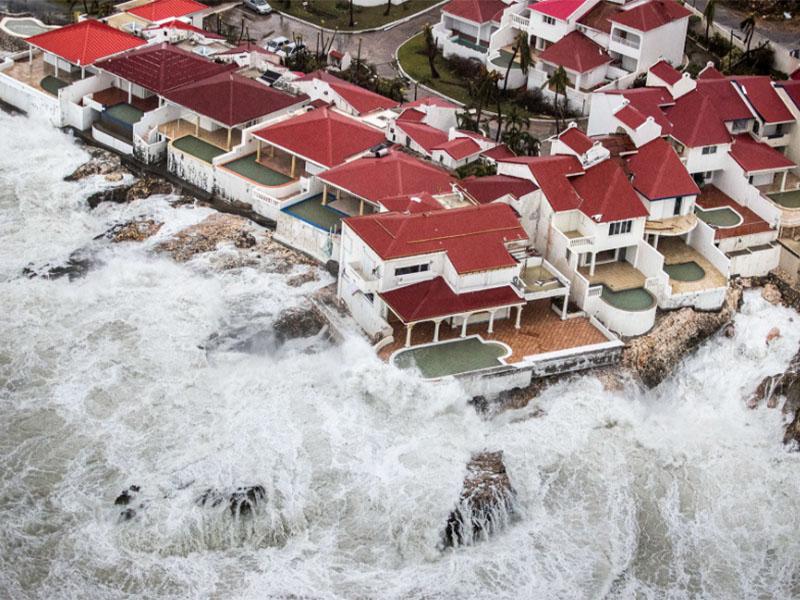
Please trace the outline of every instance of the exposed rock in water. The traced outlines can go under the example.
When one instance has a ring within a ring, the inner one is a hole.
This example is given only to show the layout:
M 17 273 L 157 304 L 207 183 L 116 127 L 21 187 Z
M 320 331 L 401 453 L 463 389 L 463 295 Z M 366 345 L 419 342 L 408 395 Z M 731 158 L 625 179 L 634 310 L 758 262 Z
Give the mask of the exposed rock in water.
M 90 158 L 87 162 L 80 166 L 72 173 L 63 178 L 66 181 L 77 181 L 93 175 L 105 175 L 122 171 L 121 159 L 117 154 L 92 146 L 87 146 L 86 151 L 90 154 Z
M 30 264 L 22 270 L 22 274 L 30 278 L 40 277 L 50 279 L 58 279 L 66 276 L 71 281 L 85 276 L 88 272 L 96 263 L 88 248 L 81 248 L 71 253 L 67 260 L 64 263 L 58 264 L 47 263 L 39 267 Z
M 270 329 L 260 329 L 254 330 L 253 326 L 248 326 L 235 329 L 222 334 L 216 333 L 212 334 L 200 348 L 209 351 L 228 351 L 252 354 L 263 354 L 275 349 L 277 345 L 274 332 Z
M 137 485 L 132 485 L 126 489 L 121 492 L 119 496 L 117 496 L 114 502 L 115 505 L 127 505 L 133 500 L 140 490 L 140 487 Z
M 136 515 L 136 511 L 131 508 L 127 508 L 120 513 L 120 521 L 128 521 L 133 519 Z
M 306 306 L 304 307 L 293 307 L 285 310 L 280 313 L 275 321 L 273 326 L 277 342 L 282 343 L 289 339 L 310 337 L 319 333 L 327 324 L 326 320 L 320 312 L 313 306 Z
M 773 326 L 768 333 L 766 339 L 767 344 L 771 343 L 772 341 L 781 337 L 781 333 L 779 328 Z
M 170 239 L 160 244 L 156 249 L 159 251 L 169 253 L 177 262 L 185 262 L 198 254 L 216 250 L 220 243 L 228 242 L 239 248 L 255 246 L 255 239 L 252 234 L 252 224 L 242 217 L 228 214 L 216 213 L 211 215 L 204 220 L 177 233 Z
M 749 400 L 747 405 L 753 408 L 766 401 L 767 405 L 773 408 L 777 406 L 780 397 L 786 398 L 783 408 L 784 413 L 793 414 L 793 418 L 785 429 L 784 444 L 795 442 L 796 446 L 800 447 L 800 350 L 794 356 L 785 372 L 765 377 Z
M 331 259 L 325 263 L 325 268 L 328 273 L 335 277 L 338 277 L 339 269 L 339 262 Z
M 157 177 L 145 176 L 128 185 L 119 186 L 104 190 L 99 191 L 91 195 L 87 200 L 90 207 L 94 209 L 101 203 L 105 202 L 120 203 L 128 203 L 154 195 L 165 194 L 173 194 L 177 191 L 173 185 L 166 181 Z
M 266 492 L 264 487 L 260 485 L 243 486 L 230 493 L 225 493 L 212 488 L 206 490 L 197 498 L 197 504 L 201 506 L 207 506 L 216 507 L 223 503 L 227 503 L 229 509 L 232 516 L 242 516 L 252 514 L 255 510 L 258 504 L 266 498 Z
M 474 455 L 468 464 L 463 488 L 457 506 L 449 515 L 443 535 L 442 542 L 445 548 L 470 544 L 488 536 L 504 527 L 513 515 L 515 493 L 504 464 L 502 451 L 496 452 L 484 452 Z
M 296 275 L 291 276 L 287 281 L 287 285 L 294 287 L 299 287 L 304 284 L 313 281 L 317 281 L 317 275 L 313 269 L 309 269 L 305 271 Z
M 762 296 L 765 300 L 771 304 L 776 305 L 782 303 L 782 295 L 780 291 L 776 285 L 772 283 L 767 283 L 762 290 Z
M 151 219 L 137 219 L 123 223 L 116 224 L 101 236 L 111 240 L 112 242 L 117 243 L 130 241 L 139 242 L 146 240 L 156 234 L 161 228 L 163 223 L 157 222 Z
M 670 374 L 676 365 L 685 357 L 687 353 L 727 324 L 733 317 L 742 299 L 742 290 L 736 286 L 729 289 L 724 305 L 719 311 L 713 312 L 696 311 L 690 308 L 684 308 L 666 313 L 648 334 L 630 341 L 623 353 L 622 364 L 635 372 L 648 387 L 654 387 Z

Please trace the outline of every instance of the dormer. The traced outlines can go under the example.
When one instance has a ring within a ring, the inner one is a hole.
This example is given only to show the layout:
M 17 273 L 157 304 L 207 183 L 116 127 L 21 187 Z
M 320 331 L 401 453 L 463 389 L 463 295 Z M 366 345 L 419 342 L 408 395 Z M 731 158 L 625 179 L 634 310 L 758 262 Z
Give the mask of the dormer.
M 692 78 L 688 72 L 679 72 L 666 61 L 662 59 L 650 67 L 647 73 L 646 85 L 649 87 L 661 87 L 667 89 L 672 97 L 676 99 L 694 90 L 697 85 L 696 81 Z
M 571 122 L 565 131 L 549 139 L 551 146 L 550 154 L 555 155 L 568 155 L 575 156 L 580 161 L 583 168 L 587 168 L 600 162 L 610 157 L 610 152 L 598 141 L 594 141 L 580 130 L 575 122 Z

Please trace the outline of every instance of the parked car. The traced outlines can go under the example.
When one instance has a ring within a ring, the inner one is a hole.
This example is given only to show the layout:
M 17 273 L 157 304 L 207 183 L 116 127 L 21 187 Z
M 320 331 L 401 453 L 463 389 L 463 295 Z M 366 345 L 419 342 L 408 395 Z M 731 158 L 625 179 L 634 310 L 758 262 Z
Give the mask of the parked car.
M 280 56 L 287 58 L 305 50 L 306 47 L 304 43 L 290 42 L 290 43 L 283 45 L 277 53 Z
M 273 10 L 269 3 L 265 0 L 244 0 L 244 6 L 262 15 L 270 14 Z
M 278 36 L 267 41 L 264 47 L 269 51 L 277 53 L 282 47 L 291 41 L 287 38 L 282 36 Z

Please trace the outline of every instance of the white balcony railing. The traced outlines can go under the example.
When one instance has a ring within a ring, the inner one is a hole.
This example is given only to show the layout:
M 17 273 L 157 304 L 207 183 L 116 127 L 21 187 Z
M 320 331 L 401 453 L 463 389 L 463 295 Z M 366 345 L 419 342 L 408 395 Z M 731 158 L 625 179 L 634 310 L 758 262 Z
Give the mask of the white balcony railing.
M 639 49 L 640 45 L 639 40 L 631 40 L 631 39 L 613 36 L 611 41 L 634 49 Z
M 511 21 L 512 27 L 527 31 L 529 27 L 529 18 L 518 14 L 512 14 Z
M 359 289 L 366 293 L 372 293 L 377 291 L 379 286 L 379 278 L 374 274 L 365 270 L 360 262 L 352 262 L 347 265 L 348 274 L 349 273 Z

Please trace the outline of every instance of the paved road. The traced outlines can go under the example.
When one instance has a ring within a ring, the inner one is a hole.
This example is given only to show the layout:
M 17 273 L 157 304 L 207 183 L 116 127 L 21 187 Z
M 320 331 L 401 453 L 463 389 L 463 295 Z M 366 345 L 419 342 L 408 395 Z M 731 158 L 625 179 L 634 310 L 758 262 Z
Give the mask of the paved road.
M 372 32 L 360 34 L 337 33 L 332 48 L 342 51 L 349 51 L 354 58 L 357 54 L 359 38 L 361 40 L 361 55 L 364 60 L 375 65 L 381 76 L 392 77 L 398 74 L 392 62 L 396 48 L 421 29 L 426 22 L 435 23 L 440 20 L 440 8 L 435 8 L 387 31 Z M 302 35 L 306 44 L 313 48 L 316 43 L 318 28 L 277 14 L 266 16 L 259 16 L 246 9 L 239 7 L 229 12 L 226 21 L 240 27 L 243 19 L 251 37 L 258 41 L 281 34 L 291 39 L 293 34 Z M 326 39 L 332 34 L 325 33 Z
M 800 48 L 800 31 L 792 30 L 788 27 L 784 28 L 772 23 L 759 23 L 753 38 L 753 46 L 757 45 L 761 40 L 768 40 L 787 49 Z M 717 2 L 714 20 L 717 24 L 729 30 L 733 29 L 735 35 L 739 34 L 740 39 L 744 37 L 738 26 L 744 18 L 740 13 L 737 13 Z M 701 11 L 705 10 L 708 0 L 687 0 L 687 4 L 691 5 Z M 800 19 L 800 1 L 798 7 L 792 19 Z

